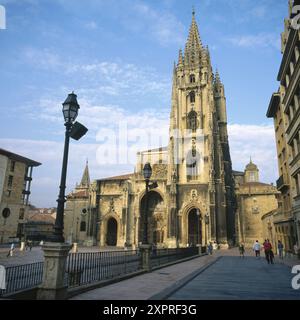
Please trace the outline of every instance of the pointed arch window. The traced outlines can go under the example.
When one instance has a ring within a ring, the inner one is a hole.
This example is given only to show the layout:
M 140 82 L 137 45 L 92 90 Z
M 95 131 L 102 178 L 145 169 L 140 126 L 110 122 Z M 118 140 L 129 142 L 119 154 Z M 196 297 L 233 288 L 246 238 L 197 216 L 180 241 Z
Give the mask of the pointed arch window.
M 195 76 L 196 75 L 192 74 L 190 76 L 190 83 L 195 83 Z
M 198 127 L 197 114 L 198 113 L 193 110 L 188 114 L 188 123 L 187 125 L 188 129 L 193 130 L 191 131 L 196 131 Z
M 187 181 L 196 180 L 197 180 L 200 173 L 200 162 L 201 158 L 199 152 L 194 148 L 188 152 L 186 159 L 186 167 Z
M 193 90 L 192 93 L 191 91 L 189 95 L 190 97 L 190 101 L 191 103 L 195 103 L 195 93 Z

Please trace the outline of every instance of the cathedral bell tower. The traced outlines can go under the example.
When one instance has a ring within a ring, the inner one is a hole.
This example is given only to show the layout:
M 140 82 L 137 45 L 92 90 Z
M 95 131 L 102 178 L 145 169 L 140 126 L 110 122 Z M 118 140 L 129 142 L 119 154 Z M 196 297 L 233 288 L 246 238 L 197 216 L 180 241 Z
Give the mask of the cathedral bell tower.
M 189 219 L 190 210 L 196 210 L 199 220 L 197 240 L 199 245 L 212 239 L 224 244 L 233 243 L 234 215 L 229 203 L 234 190 L 227 132 L 226 102 L 224 88 L 218 73 L 214 77 L 208 47 L 203 47 L 195 17 L 195 12 L 193 12 L 189 33 L 184 52 L 179 51 L 178 63 L 174 64 L 172 92 L 172 102 L 170 118 L 169 163 L 168 169 L 169 203 L 169 238 L 176 238 L 177 244 L 184 246 L 188 244 L 191 231 Z M 191 193 L 198 196 L 191 198 Z

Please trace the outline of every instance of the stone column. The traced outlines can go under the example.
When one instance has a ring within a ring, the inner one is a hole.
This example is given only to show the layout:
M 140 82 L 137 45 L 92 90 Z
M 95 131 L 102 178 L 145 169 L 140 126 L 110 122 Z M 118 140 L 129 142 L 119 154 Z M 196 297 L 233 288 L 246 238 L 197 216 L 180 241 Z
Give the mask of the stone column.
M 78 251 L 78 243 L 73 243 L 72 253 L 77 253 Z
M 150 257 L 152 246 L 148 244 L 143 244 L 139 246 L 141 254 L 142 260 L 142 269 L 143 269 L 149 272 L 150 270 L 151 272 L 151 262 Z
M 48 243 L 43 244 L 42 248 L 44 252 L 44 258 L 43 279 L 42 283 L 39 287 L 37 297 L 38 300 L 62 300 L 67 298 L 67 284 L 64 283 L 65 270 L 67 257 L 71 247 L 70 245 L 63 243 Z

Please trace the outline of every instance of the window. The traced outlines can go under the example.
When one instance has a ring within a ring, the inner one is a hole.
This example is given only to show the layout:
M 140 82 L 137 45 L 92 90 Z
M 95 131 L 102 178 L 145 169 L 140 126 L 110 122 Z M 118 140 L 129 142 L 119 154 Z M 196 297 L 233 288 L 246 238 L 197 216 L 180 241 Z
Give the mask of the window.
M 85 221 L 81 221 L 80 226 L 80 230 L 81 232 L 85 232 L 86 230 L 86 222 Z
M 195 75 L 193 74 L 191 75 L 190 76 L 190 83 L 195 83 Z
M 10 213 L 11 213 L 9 208 L 5 208 L 4 210 L 3 208 L 2 215 L 5 219 L 9 217 Z
M 190 94 L 190 101 L 191 103 L 195 103 L 195 93 L 193 90 Z
M 11 161 L 10 164 L 10 171 L 13 172 L 14 172 L 15 168 L 15 161 Z
M 249 172 L 249 182 L 255 182 L 256 181 L 255 176 L 255 172 Z
M 19 219 L 24 219 L 25 208 L 24 210 L 24 208 L 20 208 L 19 215 Z
M 13 181 L 13 177 L 11 174 L 8 178 L 8 186 L 7 184 L 8 188 L 12 188 Z
M 197 150 L 193 148 L 193 149 L 188 152 L 186 159 L 186 168 L 187 180 L 189 181 L 198 179 L 198 177 L 200 170 L 200 161 L 201 159 L 200 155 Z
M 187 125 L 188 129 L 190 129 L 194 131 L 196 131 L 197 127 L 198 127 L 197 118 L 197 113 L 195 111 L 191 111 L 188 115 L 188 121 Z

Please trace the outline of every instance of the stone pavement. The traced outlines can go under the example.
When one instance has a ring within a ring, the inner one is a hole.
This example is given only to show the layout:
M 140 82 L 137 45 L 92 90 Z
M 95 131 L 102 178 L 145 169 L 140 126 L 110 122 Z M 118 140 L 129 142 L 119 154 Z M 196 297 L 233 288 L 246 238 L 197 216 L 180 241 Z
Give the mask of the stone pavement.
M 185 278 L 199 272 L 199 269 L 204 267 L 216 260 L 216 256 L 207 256 L 207 255 L 167 267 L 148 273 L 144 274 L 110 285 L 80 294 L 70 299 L 71 300 L 149 300 L 153 295 L 157 294 L 173 285 L 182 282 L 180 281 L 186 282 Z
M 291 274 L 291 267 L 281 262 L 276 259 L 275 264 L 268 265 L 263 255 L 260 259 L 248 255 L 244 258 L 228 255 L 229 251 L 225 256 L 220 256 L 218 260 L 208 268 L 196 276 L 193 280 L 167 296 L 168 300 L 300 300 L 300 290 L 294 290 L 291 285 L 291 280 L 295 275 Z
M 229 250 L 219 250 L 214 252 L 213 256 L 204 256 L 145 274 L 97 289 L 92 290 L 75 296 L 70 300 L 161 300 L 163 299 L 178 300 L 243 299 L 257 299 L 261 300 L 266 299 L 300 299 L 300 290 L 296 290 L 292 289 L 291 284 L 292 275 L 290 266 L 286 265 L 277 259 L 274 265 L 268 265 L 263 255 L 260 259 L 254 258 L 252 250 L 247 250 L 245 258 L 240 258 L 237 248 Z

